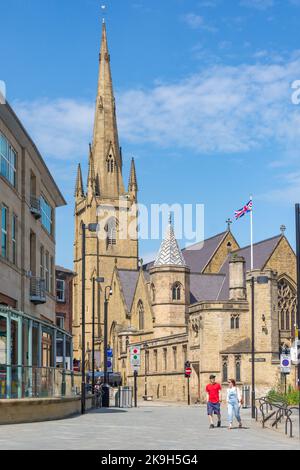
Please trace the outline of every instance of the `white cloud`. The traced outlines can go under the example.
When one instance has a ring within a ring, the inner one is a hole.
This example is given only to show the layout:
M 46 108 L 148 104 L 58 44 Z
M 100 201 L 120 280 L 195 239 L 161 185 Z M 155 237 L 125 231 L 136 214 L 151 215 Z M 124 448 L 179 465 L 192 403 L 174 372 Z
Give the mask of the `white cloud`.
M 19 101 L 14 102 L 13 106 L 21 120 L 38 146 L 41 153 L 57 159 L 80 158 L 88 154 L 88 144 L 91 138 L 92 125 L 94 112 L 94 108 L 93 104 L 71 99 L 58 99 L 54 100 L 42 99 L 31 102 Z
M 129 90 L 119 97 L 118 105 L 120 126 L 123 137 L 132 142 L 151 142 L 160 146 L 191 149 L 199 153 L 221 153 L 244 152 L 273 143 L 280 143 L 285 147 L 296 144 L 300 136 L 300 108 L 291 104 L 292 91 L 290 85 L 296 77 L 300 77 L 300 59 L 296 59 L 280 64 L 264 64 L 233 66 L 215 66 L 175 84 L 159 85 L 150 90 Z
M 273 144 L 280 145 L 285 152 L 299 148 L 300 134 L 300 106 L 291 105 L 292 92 L 291 83 L 300 77 L 300 55 L 295 53 L 293 58 L 282 63 L 229 66 L 221 65 L 209 67 L 205 70 L 176 83 L 155 84 L 151 89 L 133 89 L 120 93 L 117 97 L 117 111 L 121 141 L 134 144 L 152 144 L 169 150 L 186 151 L 191 150 L 197 153 L 230 153 L 242 152 L 269 147 Z M 15 102 L 14 107 L 43 154 L 56 159 L 80 159 L 86 157 L 88 143 L 91 139 L 94 110 L 94 104 L 71 100 L 61 99 L 57 100 L 39 100 L 32 102 Z
M 217 28 L 211 25 L 207 24 L 203 16 L 198 15 L 194 13 L 189 13 L 185 15 L 184 14 L 183 19 L 188 26 L 193 29 L 200 29 L 205 30 L 211 32 L 216 32 Z
M 275 203 L 283 205 L 290 205 L 300 201 L 300 172 L 296 171 L 292 173 L 288 173 L 284 175 L 281 173 L 280 177 L 278 178 L 280 181 L 278 185 L 279 187 L 257 196 L 258 199 L 263 200 L 267 202 Z

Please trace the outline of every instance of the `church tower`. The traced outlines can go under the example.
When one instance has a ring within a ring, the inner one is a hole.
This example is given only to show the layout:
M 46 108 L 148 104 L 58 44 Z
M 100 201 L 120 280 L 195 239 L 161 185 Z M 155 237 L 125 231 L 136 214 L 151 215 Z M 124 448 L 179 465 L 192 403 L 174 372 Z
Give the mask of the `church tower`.
M 153 266 L 150 270 L 150 283 L 152 294 L 152 307 L 155 318 L 155 330 L 154 335 L 159 338 L 170 335 L 185 333 L 187 328 L 187 309 L 190 301 L 189 297 L 190 293 L 189 283 L 190 271 L 185 262 L 184 258 L 176 240 L 172 223 L 171 216 L 170 216 L 165 238 L 162 242 L 160 249 Z
M 116 114 L 116 108 L 113 87 L 107 38 L 106 26 L 103 21 L 102 32 L 101 49 L 99 59 L 99 72 L 93 136 L 93 142 L 89 145 L 88 177 L 85 191 L 80 164 L 78 168 L 75 192 L 75 215 L 74 264 L 74 270 L 77 274 L 74 283 L 73 314 L 74 359 L 81 359 L 81 323 L 82 241 L 82 224 L 99 223 L 99 233 L 86 232 L 86 290 L 85 294 L 86 302 L 86 366 L 90 367 L 92 343 L 92 277 L 104 277 L 105 283 L 96 286 L 95 304 L 96 366 L 101 368 L 103 357 L 101 353 L 104 291 L 105 286 L 110 285 L 114 268 L 117 264 L 118 269 L 138 270 L 137 210 L 136 206 L 138 188 L 134 160 L 131 164 L 128 191 L 124 189 L 122 153 L 119 143 Z M 112 317 L 114 312 L 109 312 Z

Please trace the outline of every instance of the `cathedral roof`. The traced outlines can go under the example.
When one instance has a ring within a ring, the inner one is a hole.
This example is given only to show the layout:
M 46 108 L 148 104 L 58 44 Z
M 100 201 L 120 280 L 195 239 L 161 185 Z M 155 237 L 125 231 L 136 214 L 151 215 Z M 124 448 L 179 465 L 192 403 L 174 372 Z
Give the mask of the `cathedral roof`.
M 262 270 L 275 249 L 277 245 L 282 237 L 282 235 L 278 235 L 269 239 L 264 240 L 255 244 L 254 245 L 253 253 L 254 257 L 253 264 L 253 268 L 256 269 Z M 220 272 L 226 276 L 226 279 L 223 285 L 220 295 L 220 299 L 224 300 L 229 297 L 229 263 L 230 257 L 234 254 L 244 257 L 245 261 L 245 271 L 249 271 L 251 268 L 251 247 L 247 246 L 238 250 L 232 251 L 228 256 L 225 261 L 220 271 Z
M 223 232 L 216 235 L 199 243 L 190 246 L 181 251 L 185 259 L 186 263 L 189 267 L 192 272 L 197 273 L 201 273 L 212 257 L 220 244 L 228 233 L 229 232 Z
M 249 272 L 251 261 L 251 248 L 249 246 L 233 251 L 229 254 L 220 270 L 219 274 L 201 274 L 201 273 L 225 237 L 228 232 L 224 232 L 199 243 L 191 246 L 181 251 L 181 254 L 184 258 L 185 264 L 191 269 L 190 282 L 190 300 L 191 304 L 202 301 L 225 301 L 229 299 L 229 260 L 233 253 L 245 257 L 245 270 Z M 263 269 L 283 235 L 279 235 L 254 244 L 254 269 Z M 144 274 L 148 274 L 149 270 L 155 263 L 151 262 L 143 266 Z M 164 242 L 163 243 L 158 258 L 160 257 Z
M 190 274 L 190 302 L 191 304 L 203 301 L 211 301 L 220 300 L 220 296 L 224 284 L 226 280 L 225 274 Z M 228 300 L 228 295 L 226 299 L 221 299 L 222 300 Z
M 210 260 L 217 249 L 227 234 L 229 232 L 223 232 L 216 235 L 199 243 L 190 246 L 182 250 L 182 254 L 184 258 L 185 264 L 190 268 L 191 272 L 197 273 L 201 273 Z M 154 262 L 150 262 L 146 264 L 143 267 L 146 272 L 153 266 Z
M 163 241 L 162 241 L 159 252 L 154 263 L 154 267 L 161 266 L 171 265 L 182 266 L 186 266 L 184 258 L 176 240 L 172 223 L 170 216 L 165 238 Z
M 135 291 L 139 275 L 139 271 L 125 270 L 119 270 L 118 273 L 119 273 L 120 281 L 122 286 L 124 297 L 124 299 L 129 313 L 131 310 L 132 304 Z

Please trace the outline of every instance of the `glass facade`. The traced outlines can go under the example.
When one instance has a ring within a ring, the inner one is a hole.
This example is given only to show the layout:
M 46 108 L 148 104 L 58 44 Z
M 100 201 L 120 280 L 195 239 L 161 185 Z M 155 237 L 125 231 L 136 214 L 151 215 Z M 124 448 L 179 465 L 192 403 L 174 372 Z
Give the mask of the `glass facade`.
M 41 219 L 43 227 L 47 230 L 49 234 L 52 234 L 52 218 L 53 212 L 51 207 L 44 197 L 42 195 L 40 199 L 41 203 L 41 209 L 42 219 Z
M 12 245 L 12 260 L 13 264 L 17 265 L 17 218 L 14 214 L 12 217 L 11 235 Z
M 7 225 L 8 211 L 7 207 L 3 205 L 1 208 L 1 255 L 3 258 L 7 258 L 8 254 L 8 250 L 7 245 L 8 247 L 7 238 Z
M 10 144 L 6 138 L 0 132 L 0 174 L 15 187 L 16 185 L 16 167 L 17 155 L 15 151 Z
M 0 306 L 0 398 L 58 397 L 64 395 L 75 395 L 74 374 L 70 369 L 72 364 L 72 339 L 69 334 L 53 326 L 7 307 Z M 57 341 L 58 337 L 63 347 L 58 351 L 61 356 L 61 368 L 57 360 Z

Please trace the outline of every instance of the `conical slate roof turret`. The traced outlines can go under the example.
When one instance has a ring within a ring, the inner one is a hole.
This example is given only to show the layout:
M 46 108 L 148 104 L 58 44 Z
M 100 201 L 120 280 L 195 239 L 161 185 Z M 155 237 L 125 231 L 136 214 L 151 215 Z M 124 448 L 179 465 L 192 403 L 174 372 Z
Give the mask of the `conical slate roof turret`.
M 185 267 L 186 265 L 184 258 L 178 244 L 177 240 L 176 240 L 172 223 L 171 216 L 170 216 L 167 230 L 165 238 L 161 244 L 160 250 L 154 263 L 154 267 L 161 266 L 169 265 L 180 266 Z

